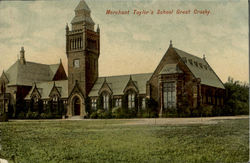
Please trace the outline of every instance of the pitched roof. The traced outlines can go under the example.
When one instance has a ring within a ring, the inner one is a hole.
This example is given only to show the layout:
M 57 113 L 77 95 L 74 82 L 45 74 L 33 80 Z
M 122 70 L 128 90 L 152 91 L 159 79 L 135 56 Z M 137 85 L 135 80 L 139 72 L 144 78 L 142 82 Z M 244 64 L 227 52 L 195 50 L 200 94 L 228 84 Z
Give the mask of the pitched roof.
M 31 62 L 26 62 L 26 64 L 21 64 L 19 60 L 18 60 L 6 71 L 6 75 L 9 81 L 8 85 L 19 85 L 32 86 L 32 83 L 36 82 L 47 81 L 51 81 L 53 78 L 60 64 L 50 65 L 43 64 Z
M 98 78 L 91 91 L 89 94 L 89 96 L 99 96 L 98 94 L 99 90 L 102 86 L 105 79 L 106 77 L 106 81 L 111 89 L 113 93 L 113 95 L 123 95 L 123 91 L 129 81 L 130 77 L 130 75 L 120 75 L 122 76 L 118 76 L 100 77 Z M 142 74 L 135 74 L 131 75 L 132 79 L 138 88 L 139 92 L 139 94 L 146 94 L 146 84 L 150 77 L 151 77 L 152 73 L 146 73 Z
M 89 7 L 88 6 L 84 0 L 81 0 L 75 9 L 75 11 L 78 10 L 85 10 L 90 11 Z
M 83 22 L 87 22 L 91 24 L 95 24 L 91 17 L 90 16 L 80 15 L 79 16 L 75 16 L 71 22 L 72 24 L 77 23 Z
M 180 70 L 178 66 L 176 65 L 178 64 L 166 64 L 160 72 L 159 74 L 166 74 L 179 73 L 183 73 L 182 70 Z
M 41 96 L 41 99 L 48 99 L 51 91 L 52 90 L 54 86 L 54 82 L 55 82 L 55 86 L 56 86 L 58 90 L 61 95 L 61 98 L 68 98 L 68 80 L 59 80 L 61 81 L 56 81 L 42 82 L 36 83 L 36 86 Z M 33 91 L 35 88 L 35 84 L 33 84 L 32 88 L 28 94 L 25 98 L 25 100 L 29 100 Z
M 222 82 L 210 66 L 205 59 L 200 58 L 183 51 L 176 48 L 173 48 L 176 52 L 182 59 L 188 68 L 196 78 L 200 78 L 201 80 L 201 84 L 224 89 L 225 88 Z
M 95 24 L 90 15 L 90 11 L 91 12 L 88 6 L 85 2 L 84 0 L 81 0 L 75 9 L 75 11 L 79 11 L 81 10 L 84 12 L 80 14 L 76 14 L 72 21 L 70 22 L 73 24 L 75 23 L 86 22 L 94 25 Z M 89 14 L 86 14 L 87 13 Z

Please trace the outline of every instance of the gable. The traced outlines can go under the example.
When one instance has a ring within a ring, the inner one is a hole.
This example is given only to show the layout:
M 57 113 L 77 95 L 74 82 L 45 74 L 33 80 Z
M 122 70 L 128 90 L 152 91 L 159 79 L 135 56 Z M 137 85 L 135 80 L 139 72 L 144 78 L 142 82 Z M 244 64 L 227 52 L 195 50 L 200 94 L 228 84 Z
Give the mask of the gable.
M 179 73 L 183 73 L 183 71 L 181 70 L 177 64 L 166 64 L 162 69 L 159 74 L 163 75 L 170 74 Z
M 111 96 L 113 93 L 111 87 L 109 85 L 106 81 L 105 79 L 104 82 L 98 93 L 99 95 L 103 93 L 101 92 L 105 92 L 105 91 L 109 93 Z M 111 85 L 111 84 L 110 83 L 110 85 Z
M 180 60 L 178 56 L 176 54 L 173 48 L 171 46 L 166 52 L 159 63 L 154 72 L 149 81 L 152 82 L 152 80 L 157 80 L 159 74 L 170 73 L 170 71 L 177 73 L 181 73 L 183 68 L 183 67 L 178 65 L 180 65 Z M 175 66 L 175 68 L 172 67 Z M 170 70 L 171 69 L 173 70 Z
M 59 81 L 55 81 L 43 82 L 36 83 L 36 87 L 42 91 L 39 91 L 41 96 L 41 99 L 49 99 L 51 95 L 58 94 L 56 93 L 60 94 L 60 97 L 63 98 L 68 98 L 68 80 L 63 80 Z M 35 86 L 34 85 L 29 93 L 25 98 L 27 100 L 29 100 Z
M 83 93 L 82 92 L 78 84 L 78 81 L 77 81 L 74 86 L 72 90 L 69 95 L 69 100 L 70 98 L 71 97 L 75 94 L 79 94 L 84 98 L 85 98 Z
M 66 73 L 62 64 L 61 62 L 57 67 L 55 66 L 56 67 L 50 66 L 50 68 L 52 69 L 52 73 L 54 68 L 55 69 L 57 70 L 55 71 L 54 69 L 53 77 L 52 81 L 53 79 L 53 81 L 60 80 L 67 80 L 68 79 Z
M 113 93 L 113 95 L 121 95 L 125 94 L 123 92 L 126 87 L 131 76 L 137 87 L 140 94 L 146 94 L 146 86 L 147 82 L 152 75 L 152 73 L 146 73 L 142 74 L 138 74 L 126 75 L 115 76 L 103 77 L 99 77 L 95 83 L 89 94 L 90 97 L 97 96 L 99 96 L 99 92 L 102 87 L 103 84 L 106 77 L 106 81 L 108 84 Z
M 34 90 L 33 88 L 31 95 L 30 96 L 31 99 L 40 99 L 41 97 L 42 90 L 41 88 L 39 92 L 39 90 L 36 86 L 35 84 Z
M 0 82 L 8 83 L 9 81 L 4 71 L 3 72 L 0 78 Z
M 55 85 L 54 83 L 53 89 L 52 87 L 50 94 L 49 95 L 50 99 L 51 98 L 55 96 L 57 96 L 61 97 L 61 95 L 58 89 Z
M 136 83 L 138 82 L 134 81 L 133 82 L 131 75 L 130 78 L 126 86 L 123 91 L 123 93 L 125 93 L 130 90 L 133 90 L 137 93 L 139 93 L 139 91 Z

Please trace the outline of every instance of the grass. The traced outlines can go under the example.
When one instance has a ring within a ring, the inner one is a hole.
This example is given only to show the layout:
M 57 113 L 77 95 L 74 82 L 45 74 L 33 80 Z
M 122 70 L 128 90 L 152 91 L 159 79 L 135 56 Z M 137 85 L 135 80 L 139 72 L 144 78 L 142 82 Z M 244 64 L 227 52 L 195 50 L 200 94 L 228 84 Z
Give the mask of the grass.
M 126 125 L 127 120 L 104 120 L 70 121 L 56 120 L 46 121 L 14 121 L 0 124 L 2 149 L 0 152 L 0 158 L 11 160 L 15 157 L 16 162 L 29 162 L 33 163 L 38 162 L 174 162 L 178 163 L 183 162 L 195 163 L 204 162 L 247 162 L 249 158 L 249 150 L 248 146 L 249 142 L 249 123 L 248 119 L 237 119 L 233 120 L 221 120 L 218 124 L 188 125 Z

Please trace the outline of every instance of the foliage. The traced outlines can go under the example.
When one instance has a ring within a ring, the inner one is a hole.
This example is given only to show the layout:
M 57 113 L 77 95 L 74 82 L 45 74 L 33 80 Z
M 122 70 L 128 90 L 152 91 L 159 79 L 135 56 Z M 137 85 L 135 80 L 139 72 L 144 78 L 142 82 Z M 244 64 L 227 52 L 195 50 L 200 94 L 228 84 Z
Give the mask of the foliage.
M 134 125 L 138 120 L 112 120 L 69 121 L 61 120 L 56 121 L 47 120 L 26 122 L 24 121 L 14 121 L 0 124 L 1 136 L 1 143 L 2 149 L 0 153 L 0 158 L 6 158 L 10 163 L 12 158 L 15 158 L 16 162 L 168 162 L 175 163 L 186 162 L 190 163 L 217 162 L 229 163 L 236 162 L 247 162 L 249 159 L 249 119 L 236 119 L 232 120 L 214 121 L 220 123 L 183 125 L 179 124 L 171 125 L 160 125 L 162 124 L 150 125 L 146 124 Z
M 0 113 L 0 122 L 7 122 L 8 120 L 8 115 L 5 113 Z M 0 129 L 0 131 L 1 131 L 1 130 Z
M 154 118 L 158 117 L 158 109 L 157 111 L 158 103 L 152 98 L 146 98 L 146 109 L 141 111 L 142 113 L 142 117 L 145 118 Z
M 85 99 L 85 107 L 87 115 L 91 115 L 92 111 L 91 106 L 91 100 L 89 96 L 88 95 Z
M 232 77 L 231 79 L 230 76 L 228 82 L 224 84 L 224 85 L 226 89 L 226 97 L 224 102 L 223 113 L 221 114 L 226 115 L 236 115 L 249 114 L 249 89 L 248 85 L 244 84 L 243 86 L 239 81 L 234 81 Z
M 26 113 L 24 112 L 20 112 L 17 116 L 18 119 L 25 119 L 26 117 Z
M 103 97 L 104 96 L 100 95 L 97 100 L 97 109 L 103 109 Z
M 173 107 L 169 107 L 171 108 L 164 109 L 162 115 L 162 117 L 177 117 L 178 116 L 177 113 L 177 108 Z
M 97 119 L 98 117 L 98 115 L 96 111 L 94 111 L 90 114 L 90 118 L 93 119 Z

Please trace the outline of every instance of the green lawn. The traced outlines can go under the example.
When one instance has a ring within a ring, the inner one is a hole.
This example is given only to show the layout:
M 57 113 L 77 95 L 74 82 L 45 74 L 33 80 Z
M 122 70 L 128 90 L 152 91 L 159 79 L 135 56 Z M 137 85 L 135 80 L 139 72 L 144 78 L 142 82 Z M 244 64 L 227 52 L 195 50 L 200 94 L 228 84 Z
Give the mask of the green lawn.
M 186 162 L 190 163 L 195 162 L 247 162 L 249 155 L 248 141 L 249 135 L 249 123 L 248 119 L 237 119 L 235 120 L 219 120 L 217 124 L 187 125 L 130 125 L 124 124 L 129 120 L 94 120 L 72 121 L 61 120 L 41 121 L 13 121 L 0 124 L 2 149 L 0 152 L 0 158 L 4 158 L 10 160 L 14 155 L 17 162 L 29 162 L 33 163 L 38 162 L 120 162 L 172 162 L 181 163 Z

